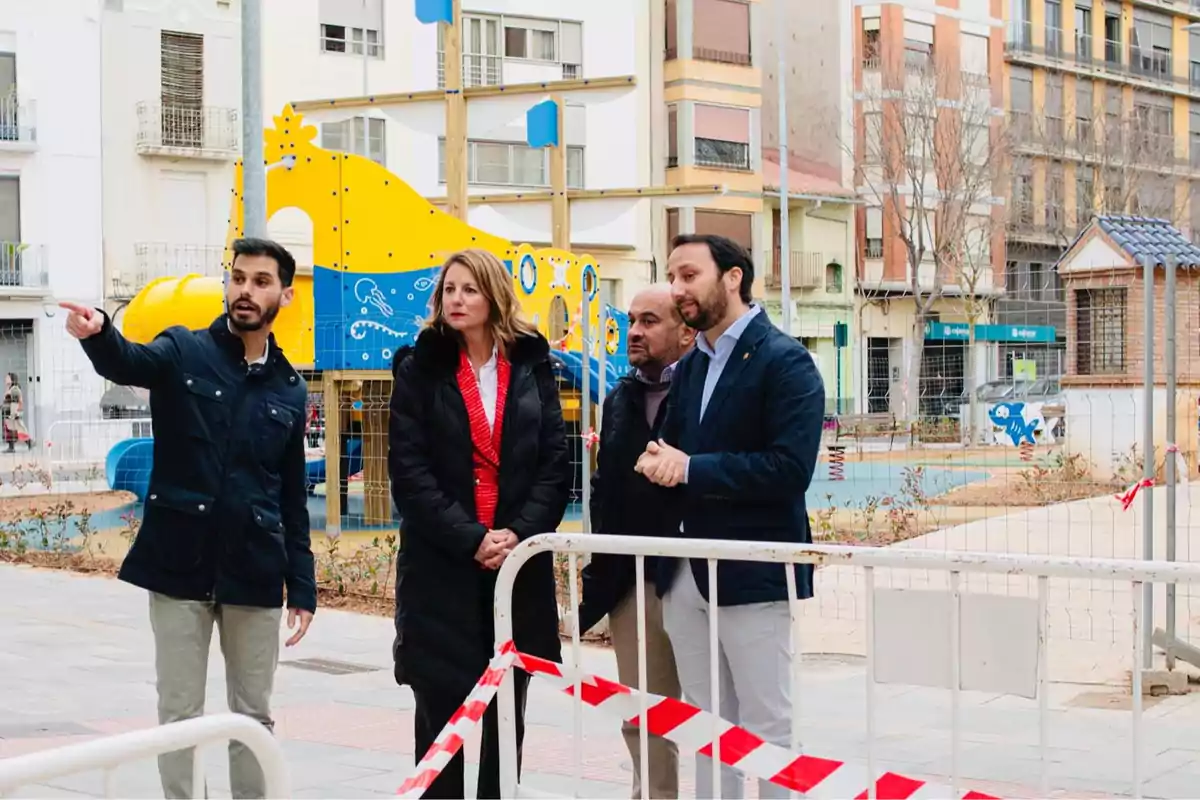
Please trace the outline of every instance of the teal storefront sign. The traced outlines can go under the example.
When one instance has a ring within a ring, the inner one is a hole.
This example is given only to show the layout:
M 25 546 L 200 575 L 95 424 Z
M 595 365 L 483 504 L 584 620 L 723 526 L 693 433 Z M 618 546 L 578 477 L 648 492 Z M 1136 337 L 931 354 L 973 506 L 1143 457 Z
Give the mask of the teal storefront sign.
M 979 324 L 975 326 L 975 341 L 999 342 L 1052 343 L 1056 341 L 1056 330 L 1054 326 L 1033 326 L 990 324 Z M 940 340 L 969 341 L 969 326 L 964 323 L 952 323 L 932 322 L 926 324 L 925 338 L 929 340 Z

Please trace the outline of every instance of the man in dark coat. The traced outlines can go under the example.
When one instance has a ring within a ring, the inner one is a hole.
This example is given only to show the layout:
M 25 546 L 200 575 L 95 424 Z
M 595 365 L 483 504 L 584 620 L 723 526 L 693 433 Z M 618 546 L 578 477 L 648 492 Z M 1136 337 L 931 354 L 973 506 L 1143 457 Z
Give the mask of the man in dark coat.
M 600 444 L 590 503 L 592 527 L 596 532 L 619 535 L 671 536 L 677 531 L 679 518 L 672 491 L 653 485 L 633 468 L 649 442 L 657 440 L 666 410 L 666 401 L 676 363 L 693 346 L 694 334 L 676 310 L 668 285 L 658 284 L 635 295 L 629 307 L 628 356 L 634 371 L 622 379 L 605 399 Z M 578 628 L 584 633 L 608 615 L 620 682 L 633 688 L 639 685 L 639 662 L 636 596 L 636 569 L 634 557 L 596 553 L 582 572 L 583 592 L 578 614 Z M 655 587 L 656 560 L 648 557 L 645 564 L 645 649 L 647 668 L 647 692 L 677 698 L 681 691 L 674 656 L 662 620 L 662 604 Z M 640 798 L 644 770 L 651 799 L 678 797 L 678 748 L 672 741 L 654 736 L 649 739 L 649 765 L 641 765 L 639 728 L 626 722 L 622 731 L 634 765 L 632 798 Z
M 659 486 L 682 486 L 682 534 L 688 538 L 796 544 L 812 542 L 804 498 L 814 473 L 823 424 L 825 398 L 824 383 L 809 352 L 792 337 L 773 326 L 761 307 L 752 302 L 753 264 L 743 247 L 722 236 L 684 235 L 675 238 L 667 269 L 676 303 L 686 323 L 700 332 L 695 349 L 681 361 L 672 383 L 662 441 L 650 443 L 636 468 Z M 812 596 L 812 565 L 794 567 L 739 561 L 721 561 L 715 587 L 710 587 L 705 559 L 671 560 L 662 565 L 664 620 L 677 659 L 684 693 L 692 702 L 779 746 L 790 747 L 792 712 L 790 697 L 790 622 L 787 569 L 793 569 L 800 599 Z M 720 709 L 712 708 L 708 618 L 718 616 Z M 697 758 L 697 796 L 715 797 L 710 760 Z M 735 770 L 722 767 L 721 795 L 728 798 L 742 797 L 743 779 Z M 788 791 L 760 780 L 761 798 L 788 797 Z
M 460 345 L 450 334 L 432 326 L 421 333 L 415 345 L 399 349 L 393 361 L 394 385 L 390 409 L 389 466 L 395 503 L 402 516 L 401 551 L 398 559 L 395 655 L 397 681 L 412 686 L 420 710 L 415 721 L 417 759 L 422 756 L 483 673 L 493 653 L 495 569 L 483 569 L 474 557 L 489 529 L 477 519 L 471 425 L 456 375 L 460 365 Z M 558 529 L 568 502 L 569 460 L 560 400 L 545 338 L 535 333 L 518 337 L 506 352 L 510 367 L 499 454 L 498 495 L 493 528 L 510 530 L 520 540 Z M 512 615 L 515 645 L 522 652 L 560 662 L 561 652 L 552 553 L 536 555 L 520 571 L 513 590 Z M 495 703 L 484 717 L 479 797 L 499 797 Z M 436 796 L 462 796 L 461 766 L 444 771 Z M 513 674 L 518 711 L 523 710 L 528 674 Z M 523 733 L 522 714 L 518 713 L 518 754 Z
M 306 384 L 288 362 L 270 331 L 277 313 L 292 300 L 295 260 L 281 245 L 262 239 L 240 239 L 233 243 L 234 259 L 227 279 L 226 310 L 206 331 L 171 327 L 145 346 L 126 341 L 104 312 L 68 302 L 67 331 L 80 342 L 99 375 L 116 383 L 149 389 L 154 443 L 152 471 L 143 524 L 118 576 L 150 592 L 150 617 L 155 636 L 159 721 L 164 724 L 200 716 L 204 711 L 208 655 L 213 625 L 218 625 L 226 666 L 229 708 L 272 728 L 270 702 L 277 661 L 285 586 L 289 628 L 300 626 L 286 644 L 294 645 L 305 635 L 317 603 L 307 504 L 304 448 Z M 235 797 L 264 797 L 263 776 L 254 756 L 240 744 L 230 743 L 231 788 Z M 192 795 L 192 752 L 181 751 L 158 758 L 165 797 L 180 798 Z

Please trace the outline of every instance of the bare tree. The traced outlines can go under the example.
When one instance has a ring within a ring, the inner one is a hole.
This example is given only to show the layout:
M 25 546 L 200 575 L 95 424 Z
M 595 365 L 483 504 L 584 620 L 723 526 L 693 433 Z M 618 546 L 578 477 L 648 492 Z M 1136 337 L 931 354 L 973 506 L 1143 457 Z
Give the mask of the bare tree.
M 902 243 L 907 256 L 906 287 L 914 305 L 911 357 L 904 381 L 904 416 L 911 421 L 920 415 L 919 390 L 924 348 L 924 331 L 935 304 L 954 286 L 953 295 L 964 297 L 969 327 L 969 351 L 973 350 L 976 323 L 987 313 L 982 299 L 992 277 L 990 244 L 1003 222 L 1002 208 L 995 199 L 1002 193 L 1003 177 L 1010 148 L 1004 118 L 994 114 L 986 76 L 974 77 L 931 61 L 917 61 L 908 52 L 904 68 L 865 74 L 860 104 L 865 126 L 855 145 L 859 167 L 857 180 L 864 194 L 883 210 L 884 236 Z M 874 287 L 866 280 L 863 291 L 870 293 Z

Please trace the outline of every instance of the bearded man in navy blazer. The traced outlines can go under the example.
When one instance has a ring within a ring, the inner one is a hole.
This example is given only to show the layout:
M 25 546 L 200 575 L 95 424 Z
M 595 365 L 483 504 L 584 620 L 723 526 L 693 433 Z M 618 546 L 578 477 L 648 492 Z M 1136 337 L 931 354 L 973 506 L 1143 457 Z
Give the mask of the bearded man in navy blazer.
M 675 237 L 667 266 L 673 297 L 686 324 L 700 332 L 694 350 L 679 362 L 669 393 L 661 440 L 649 444 L 636 469 L 655 484 L 680 487 L 681 535 L 687 538 L 790 543 L 812 542 L 804 498 L 814 472 L 823 425 L 825 394 L 823 382 L 810 353 L 795 339 L 773 326 L 761 308 L 752 302 L 753 264 L 745 249 L 725 237 L 689 234 Z M 718 613 L 719 715 L 774 744 L 791 747 L 790 618 L 785 565 L 721 561 L 715 591 L 709 586 L 707 561 L 693 558 L 685 569 L 678 559 L 661 563 L 657 590 L 663 594 L 663 620 L 676 657 L 681 685 L 689 702 L 713 712 L 710 693 L 709 614 Z M 697 797 L 742 798 L 743 778 L 737 771 L 723 766 L 720 796 L 713 791 L 711 760 L 697 756 Z M 794 566 L 799 598 L 812 597 L 812 565 Z M 760 781 L 761 798 L 789 797 L 788 790 Z

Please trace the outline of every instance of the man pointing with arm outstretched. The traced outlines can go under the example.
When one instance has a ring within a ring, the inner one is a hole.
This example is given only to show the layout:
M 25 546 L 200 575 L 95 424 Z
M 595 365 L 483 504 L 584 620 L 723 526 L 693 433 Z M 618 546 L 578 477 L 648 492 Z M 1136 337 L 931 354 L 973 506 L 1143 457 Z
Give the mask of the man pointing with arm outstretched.
M 251 716 L 272 730 L 270 703 L 279 651 L 281 609 L 286 599 L 291 647 L 304 637 L 317 606 L 307 504 L 304 443 L 307 388 L 270 333 L 278 311 L 292 301 L 295 261 L 285 248 L 265 239 L 239 239 L 233 243 L 234 258 L 226 285 L 226 312 L 200 332 L 172 326 L 146 345 L 128 342 L 102 311 L 68 302 L 67 332 L 79 340 L 99 375 L 116 383 L 149 389 L 154 443 L 153 464 L 142 526 L 118 577 L 149 592 L 150 619 L 155 638 L 159 722 L 165 724 L 203 715 L 208 657 L 214 624 L 219 628 L 231 711 Z M 263 775 L 253 755 L 238 742 L 229 745 L 233 797 L 264 797 Z M 166 798 L 190 797 L 193 759 L 189 750 L 159 756 L 160 775 Z

